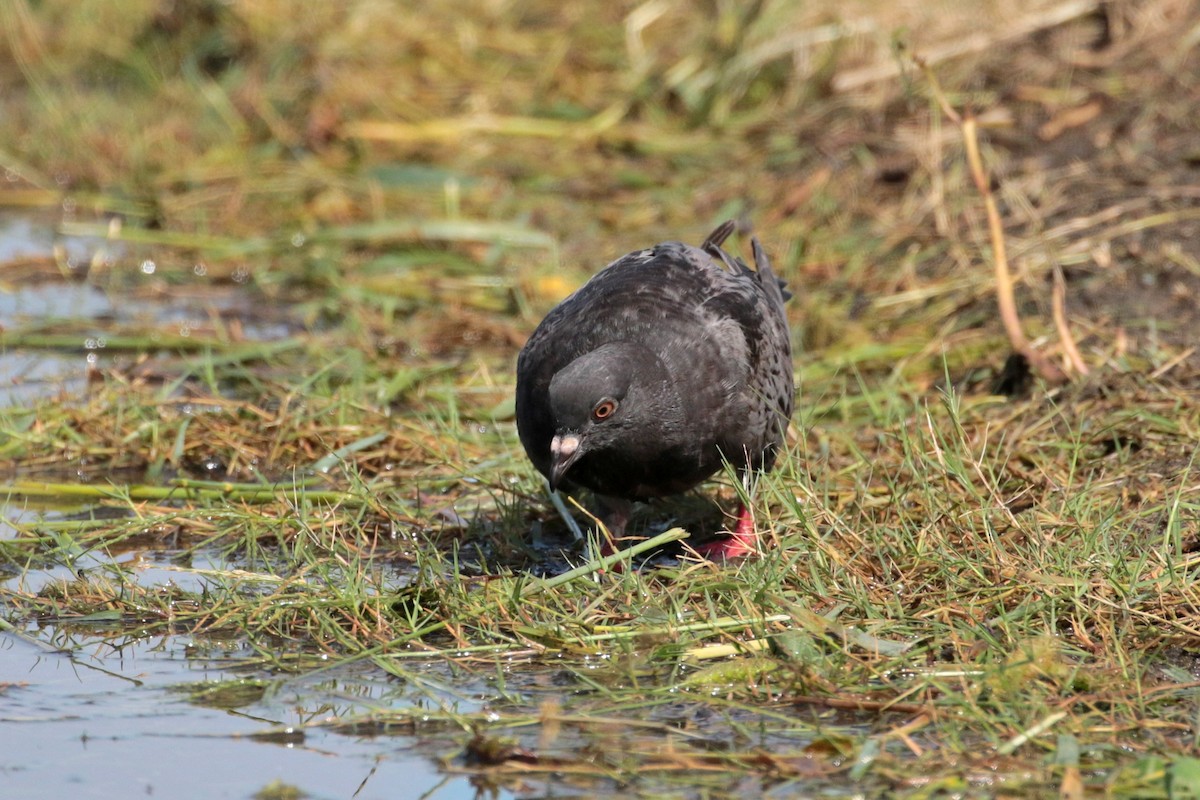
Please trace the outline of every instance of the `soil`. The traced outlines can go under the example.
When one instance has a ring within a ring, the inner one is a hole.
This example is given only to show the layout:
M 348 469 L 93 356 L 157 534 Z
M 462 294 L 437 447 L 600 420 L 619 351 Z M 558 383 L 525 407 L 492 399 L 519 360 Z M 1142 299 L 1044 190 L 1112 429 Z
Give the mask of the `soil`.
M 1014 51 L 999 47 L 976 63 L 978 89 L 999 99 L 987 116 L 1010 121 L 1005 127 L 985 128 L 995 176 L 994 190 L 1002 204 L 1013 269 L 1026 278 L 1019 292 L 1026 313 L 1049 320 L 1052 265 L 1060 264 L 1066 282 L 1068 311 L 1081 346 L 1116 354 L 1135 349 L 1160 350 L 1162 356 L 1200 366 L 1196 332 L 1200 329 L 1200 101 L 1200 55 L 1194 45 L 1195 19 L 1186 4 L 1165 8 L 1165 18 L 1124 40 L 1113 32 L 1127 29 L 1132 6 L 1107 3 L 1096 13 L 1025 40 Z

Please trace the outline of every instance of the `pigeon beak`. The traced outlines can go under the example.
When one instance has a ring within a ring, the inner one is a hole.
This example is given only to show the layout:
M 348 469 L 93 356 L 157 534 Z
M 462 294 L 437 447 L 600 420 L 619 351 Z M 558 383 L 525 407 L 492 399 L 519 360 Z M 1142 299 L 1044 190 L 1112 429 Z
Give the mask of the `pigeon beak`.
M 557 491 L 570 467 L 576 462 L 583 453 L 580 436 L 572 433 L 553 436 L 551 443 L 551 452 L 552 460 L 549 481 L 551 491 Z

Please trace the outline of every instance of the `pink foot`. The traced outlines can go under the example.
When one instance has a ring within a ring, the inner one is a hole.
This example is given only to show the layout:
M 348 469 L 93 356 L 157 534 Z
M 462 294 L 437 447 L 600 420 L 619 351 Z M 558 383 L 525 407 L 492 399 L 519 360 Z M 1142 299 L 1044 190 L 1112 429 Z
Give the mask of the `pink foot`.
M 758 535 L 755 528 L 753 513 L 749 507 L 743 505 L 739 506 L 738 521 L 734 531 L 729 535 L 694 548 L 697 553 L 712 561 L 728 560 L 758 554 Z
M 617 552 L 617 549 L 613 547 L 611 541 L 606 540 L 601 545 L 599 553 L 601 557 L 606 557 Z M 616 562 L 610 567 L 614 572 L 619 574 L 623 572 L 624 566 L 621 562 Z M 602 574 L 604 570 L 599 570 Z

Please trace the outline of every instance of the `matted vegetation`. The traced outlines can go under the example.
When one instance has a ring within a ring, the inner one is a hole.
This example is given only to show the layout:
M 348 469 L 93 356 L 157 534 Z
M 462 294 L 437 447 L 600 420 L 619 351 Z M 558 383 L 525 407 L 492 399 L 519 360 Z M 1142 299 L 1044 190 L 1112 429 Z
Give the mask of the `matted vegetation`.
M 97 637 L 182 633 L 241 640 L 264 679 L 359 660 L 413 684 L 487 674 L 494 690 L 478 713 L 422 705 L 318 724 L 444 740 L 445 767 L 505 786 L 550 773 L 569 787 L 655 793 L 851 793 L 1189 797 L 1200 793 L 1196 748 L 1200 454 L 1200 212 L 1196 194 L 1200 31 L 1194 2 L 977 4 L 932 21 L 853 8 L 789 3 L 576 3 L 332 4 L 297 16 L 286 3 L 14 3 L 0 11 L 2 205 L 61 209 L 64 235 L 90 235 L 94 257 L 19 258 L 2 266 L 6 286 L 83 281 L 152 312 L 83 320 L 37 317 L 4 321 L 5 351 L 95 353 L 85 386 L 0 412 L 0 451 L 14 536 L 0 542 L 6 627 L 37 640 L 39 622 Z M 694 240 L 727 215 L 750 220 L 792 287 L 799 408 L 782 465 L 756 485 L 756 512 L 771 544 L 761 558 L 727 566 L 690 559 L 674 540 L 716 531 L 735 495 L 728 477 L 689 497 L 643 507 L 631 527 L 658 553 L 637 569 L 596 562 L 571 539 L 518 445 L 511 419 L 512 358 L 542 312 L 611 257 L 667 237 Z M 951 110 L 974 109 L 1029 346 L 1070 380 L 1047 384 L 1014 358 L 999 316 L 985 201 L 969 176 L 962 136 L 910 54 L 923 55 Z M 27 588 L 19 576 L 62 567 L 70 577 Z M 1051 295 L 1057 274 L 1068 316 L 1056 326 Z M 1062 331 L 1070 330 L 1088 374 L 1064 352 Z M 58 513 L 15 516 L 26 504 Z

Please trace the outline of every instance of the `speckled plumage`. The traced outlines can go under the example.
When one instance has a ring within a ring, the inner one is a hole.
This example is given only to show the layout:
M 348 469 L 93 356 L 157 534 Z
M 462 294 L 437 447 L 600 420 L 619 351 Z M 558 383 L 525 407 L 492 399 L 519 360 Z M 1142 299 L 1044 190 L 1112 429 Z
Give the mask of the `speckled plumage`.
M 725 459 L 742 471 L 771 469 L 793 409 L 794 392 L 790 340 L 784 308 L 785 294 L 757 240 L 752 240 L 756 271 L 720 248 L 735 226 L 729 221 L 714 231 L 700 248 L 672 241 L 628 254 L 609 265 L 547 315 L 521 351 L 517 365 L 516 414 L 521 443 L 537 469 L 552 480 L 586 487 L 607 498 L 629 500 L 674 494 L 689 489 L 718 470 Z M 614 410 L 602 419 L 597 418 L 604 400 L 611 400 Z

